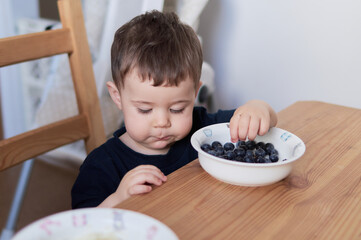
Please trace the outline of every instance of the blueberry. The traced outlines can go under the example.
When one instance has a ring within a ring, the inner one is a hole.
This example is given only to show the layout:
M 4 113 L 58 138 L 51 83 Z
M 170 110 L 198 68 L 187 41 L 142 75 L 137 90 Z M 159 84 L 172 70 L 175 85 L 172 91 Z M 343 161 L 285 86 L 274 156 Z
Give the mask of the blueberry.
M 274 147 L 273 143 L 258 142 L 251 140 L 246 141 L 238 141 L 236 145 L 231 142 L 227 142 L 223 145 L 218 141 L 213 141 L 211 144 L 205 143 L 201 145 L 201 149 L 209 154 L 225 159 L 230 160 L 242 162 L 253 163 L 270 163 L 279 161 L 279 157 L 278 152 Z
M 263 148 L 259 148 L 255 150 L 255 154 L 256 156 L 260 156 L 264 157 L 266 154 L 265 150 L 261 149 Z
M 201 145 L 201 149 L 206 152 L 207 152 L 212 149 L 211 145 L 206 143 Z
M 208 153 L 214 156 L 218 156 L 216 155 L 216 151 L 212 149 L 208 151 Z
M 256 162 L 259 163 L 271 163 L 271 161 L 267 158 L 261 156 L 259 157 L 258 157 Z
M 274 154 L 271 154 L 269 157 L 270 161 L 273 162 L 277 162 L 279 159 L 278 155 Z
M 234 160 L 236 156 L 234 152 L 232 151 L 228 151 L 224 154 L 229 158 L 227 159 Z
M 244 162 L 250 163 L 254 163 L 254 161 L 253 157 L 246 156 L 245 158 L 244 156 Z
M 226 143 L 225 143 L 223 147 L 225 151 L 229 151 L 234 149 L 235 147 L 233 143 L 232 142 L 228 142 Z
M 238 141 L 236 145 L 238 147 L 244 146 L 245 147 L 246 146 L 245 141 Z
M 266 162 L 264 163 L 272 163 L 272 161 L 270 159 L 266 158 L 265 160 Z
M 261 156 L 256 159 L 256 163 L 266 163 L 266 158 L 265 158 Z
M 244 158 L 240 156 L 237 156 L 236 154 L 235 160 L 240 162 L 244 162 Z
M 220 156 L 224 155 L 224 151 L 223 147 L 218 147 L 214 150 L 216 151 L 216 156 Z
M 276 149 L 272 149 L 269 154 L 270 155 L 278 155 L 278 151 Z
M 245 152 L 247 149 L 247 147 L 245 146 L 240 146 L 236 148 L 239 149 L 243 149 Z
M 256 148 L 256 142 L 252 140 L 250 140 L 245 143 L 247 148 L 247 149 L 252 150 Z
M 213 146 L 211 147 L 215 149 L 220 146 L 221 147 L 223 147 L 221 143 L 218 141 L 213 141 L 215 142 L 212 142 L 211 146 Z
M 258 142 L 257 144 L 256 142 L 256 147 L 259 148 L 263 149 L 264 151 L 265 149 L 265 143 L 263 142 Z
M 254 155 L 253 151 L 251 150 L 247 150 L 246 153 L 246 157 L 253 157 Z
M 246 154 L 246 150 L 243 148 L 236 148 L 232 151 L 236 154 L 236 156 L 244 157 Z
M 274 145 L 271 143 L 266 143 L 266 151 L 269 153 L 274 149 Z

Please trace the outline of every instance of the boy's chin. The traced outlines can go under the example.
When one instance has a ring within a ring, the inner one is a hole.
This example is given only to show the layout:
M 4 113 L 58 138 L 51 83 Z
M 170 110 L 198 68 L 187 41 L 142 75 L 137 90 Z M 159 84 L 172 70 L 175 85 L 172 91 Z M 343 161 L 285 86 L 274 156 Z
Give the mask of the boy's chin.
M 157 144 L 159 145 L 154 146 L 152 149 L 157 152 L 168 152 L 169 148 L 170 150 L 170 145 L 168 144 L 161 144 L 163 145 Z
M 169 142 L 167 143 L 162 143 L 158 142 L 154 144 L 148 148 L 150 152 L 154 152 L 151 154 L 166 154 L 169 150 L 171 146 L 173 143 L 170 144 Z

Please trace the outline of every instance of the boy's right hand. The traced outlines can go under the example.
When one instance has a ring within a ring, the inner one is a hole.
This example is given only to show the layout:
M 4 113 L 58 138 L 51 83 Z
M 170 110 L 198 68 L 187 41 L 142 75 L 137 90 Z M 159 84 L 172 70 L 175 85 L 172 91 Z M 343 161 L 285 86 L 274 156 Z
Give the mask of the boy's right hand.
M 153 188 L 148 184 L 153 184 L 159 186 L 168 179 L 156 166 L 150 165 L 140 165 L 128 172 L 123 178 L 117 189 L 115 194 L 118 195 L 121 200 L 122 201 L 128 198 L 133 195 L 145 193 L 150 192 Z
M 152 186 L 149 185 L 152 184 L 159 186 L 168 179 L 156 166 L 150 165 L 140 165 L 126 173 L 123 178 L 118 187 L 117 190 L 101 203 L 98 207 L 113 207 L 133 195 L 145 193 L 152 191 Z

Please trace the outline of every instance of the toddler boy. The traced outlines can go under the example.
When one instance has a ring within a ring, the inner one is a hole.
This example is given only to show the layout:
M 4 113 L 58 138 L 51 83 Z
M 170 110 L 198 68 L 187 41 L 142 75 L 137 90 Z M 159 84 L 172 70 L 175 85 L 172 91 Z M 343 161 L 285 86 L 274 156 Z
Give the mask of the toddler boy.
M 262 135 L 277 123 L 277 115 L 267 103 L 259 100 L 250 101 L 235 110 L 220 111 L 210 114 L 202 107 L 194 107 L 196 96 L 201 85 L 200 78 L 203 59 L 201 46 L 196 34 L 190 26 L 181 23 L 175 13 L 162 13 L 155 10 L 136 17 L 116 31 L 111 51 L 112 73 L 114 82 L 107 82 L 108 92 L 116 105 L 124 114 L 124 126 L 115 132 L 113 137 L 89 154 L 82 165 L 78 176 L 72 190 L 72 208 L 89 207 L 112 207 L 133 195 L 146 193 L 152 190 L 152 185 L 162 185 L 167 179 L 167 175 L 197 158 L 197 153 L 190 144 L 190 138 L 195 131 L 205 126 L 217 123 L 230 122 L 231 138 L 233 142 L 247 138 L 254 139 L 257 134 Z

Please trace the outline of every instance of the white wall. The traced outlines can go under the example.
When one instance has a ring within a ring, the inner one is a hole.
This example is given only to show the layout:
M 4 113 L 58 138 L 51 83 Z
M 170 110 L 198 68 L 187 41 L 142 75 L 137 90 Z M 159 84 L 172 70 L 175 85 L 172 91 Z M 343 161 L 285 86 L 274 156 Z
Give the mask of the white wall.
M 0 69 L 0 92 L 3 128 L 4 128 L 4 139 L 20 133 L 25 130 L 24 113 L 21 86 L 21 82 L 19 70 L 19 66 L 8 66 Z M 15 24 L 19 17 L 38 17 L 38 11 L 37 0 L 0 0 L 0 38 L 17 35 L 16 34 Z
M 210 0 L 201 16 L 199 32 L 203 39 L 205 60 L 209 62 L 215 70 L 217 92 L 215 98 L 215 106 L 223 108 L 233 108 L 251 99 L 262 99 L 268 102 L 278 111 L 299 100 L 319 100 L 354 107 L 361 109 L 361 0 L 306 0 L 300 1 L 278 0 L 271 1 L 263 0 Z

